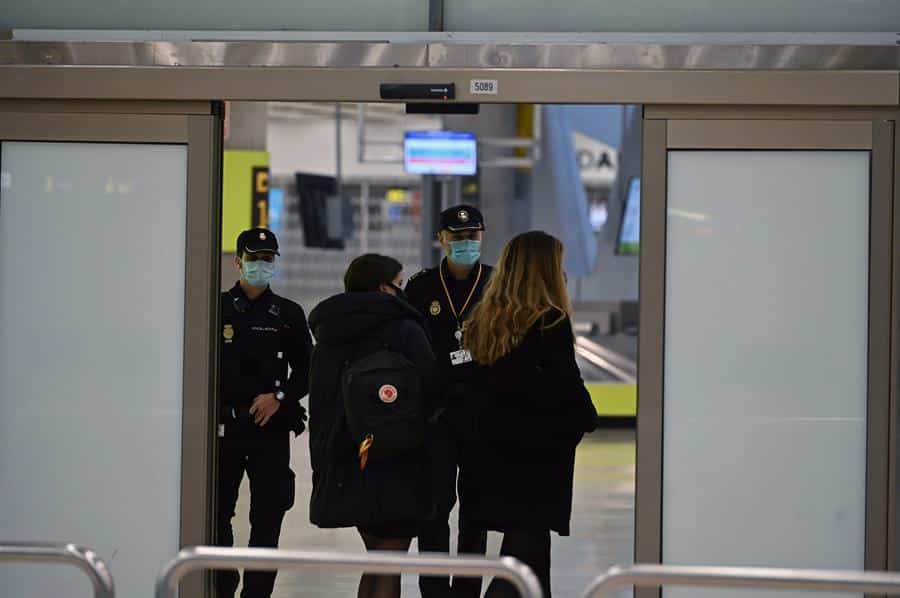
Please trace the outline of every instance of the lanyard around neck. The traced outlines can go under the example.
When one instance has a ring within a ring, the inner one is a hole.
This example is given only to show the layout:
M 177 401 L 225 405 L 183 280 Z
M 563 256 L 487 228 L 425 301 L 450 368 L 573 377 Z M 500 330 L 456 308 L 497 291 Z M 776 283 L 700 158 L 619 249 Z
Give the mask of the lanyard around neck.
M 445 280 L 443 273 L 443 266 L 439 267 L 439 273 L 443 288 L 450 307 L 458 325 L 460 324 L 460 316 L 465 313 L 473 297 L 481 278 L 483 269 L 483 265 L 479 263 L 478 273 L 475 281 L 469 293 L 467 298 L 460 311 L 457 311 Z

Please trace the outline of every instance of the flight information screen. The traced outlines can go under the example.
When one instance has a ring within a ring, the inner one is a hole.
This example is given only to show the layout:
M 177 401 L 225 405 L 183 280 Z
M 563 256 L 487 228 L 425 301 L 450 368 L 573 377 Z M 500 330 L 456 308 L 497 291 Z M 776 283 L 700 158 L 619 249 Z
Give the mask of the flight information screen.
M 412 174 L 435 175 L 474 175 L 477 167 L 477 141 L 474 134 L 465 132 L 441 131 L 425 131 L 423 132 L 406 132 L 404 142 L 404 163 L 406 172 Z

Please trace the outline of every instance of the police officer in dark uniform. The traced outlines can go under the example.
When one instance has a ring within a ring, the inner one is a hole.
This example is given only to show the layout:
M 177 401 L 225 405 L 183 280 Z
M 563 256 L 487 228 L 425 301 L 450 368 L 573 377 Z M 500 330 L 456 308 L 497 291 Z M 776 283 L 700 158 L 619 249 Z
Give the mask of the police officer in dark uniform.
M 409 302 L 425 316 L 441 379 L 445 383 L 444 409 L 433 423 L 430 435 L 435 441 L 434 458 L 437 492 L 437 519 L 419 534 L 419 550 L 425 552 L 449 552 L 450 543 L 449 515 L 457 498 L 457 474 L 461 459 L 462 439 L 467 421 L 461 402 L 466 392 L 466 384 L 474 366 L 471 356 L 461 344 L 463 322 L 479 300 L 493 268 L 481 263 L 481 244 L 485 228 L 482 213 L 472 206 L 461 205 L 441 212 L 438 239 L 446 256 L 438 267 L 424 270 L 411 278 L 406 288 Z M 480 596 L 481 578 L 455 578 L 451 587 L 449 578 L 421 576 L 419 583 L 423 598 L 443 598 L 447 596 Z M 487 535 L 485 530 L 476 529 L 461 520 L 459 525 L 458 546 L 460 553 L 482 554 L 486 552 Z M 459 487 L 460 498 L 464 496 L 465 488 Z
M 308 391 L 309 362 L 312 344 L 304 312 L 299 305 L 272 292 L 268 285 L 274 274 L 278 245 L 275 235 L 267 229 L 255 228 L 243 232 L 238 236 L 235 263 L 242 277 L 231 289 L 221 295 L 222 327 L 220 335 L 221 361 L 219 428 L 217 545 L 233 546 L 232 519 L 234 515 L 240 485 L 245 472 L 250 480 L 250 547 L 277 547 L 283 518 L 294 502 L 294 475 L 290 468 L 290 433 L 300 434 L 305 428 L 305 411 L 299 401 Z M 272 592 L 276 575 L 275 571 L 245 571 L 241 598 L 268 598 Z M 217 571 L 216 590 L 218 598 L 233 598 L 239 581 L 238 571 Z

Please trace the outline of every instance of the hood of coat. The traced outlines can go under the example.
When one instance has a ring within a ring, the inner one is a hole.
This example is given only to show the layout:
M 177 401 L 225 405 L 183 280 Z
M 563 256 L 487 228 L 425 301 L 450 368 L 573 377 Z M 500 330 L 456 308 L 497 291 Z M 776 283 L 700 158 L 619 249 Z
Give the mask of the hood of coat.
M 392 321 L 410 319 L 424 325 L 424 317 L 407 302 L 386 293 L 374 292 L 344 293 L 326 299 L 313 309 L 309 317 L 309 324 L 317 343 L 340 345 L 350 343 L 368 336 L 374 331 Z

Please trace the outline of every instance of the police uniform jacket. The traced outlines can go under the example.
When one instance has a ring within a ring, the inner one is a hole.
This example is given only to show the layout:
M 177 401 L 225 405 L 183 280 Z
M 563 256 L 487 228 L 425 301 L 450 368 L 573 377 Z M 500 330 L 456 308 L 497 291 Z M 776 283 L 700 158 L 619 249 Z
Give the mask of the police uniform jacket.
M 371 292 L 356 292 L 337 295 L 320 303 L 310 314 L 310 322 L 316 341 L 311 362 L 310 395 L 310 454 L 313 476 L 310 517 L 312 523 L 323 528 L 366 526 L 398 529 L 397 537 L 415 535 L 407 529 L 415 529 L 432 515 L 433 503 L 430 485 L 430 463 L 426 447 L 382 461 L 370 460 L 364 470 L 360 470 L 358 452 L 346 425 L 341 387 L 342 373 L 346 365 L 365 356 L 364 352 L 380 344 L 407 357 L 421 371 L 426 398 L 433 378 L 434 360 L 420 314 L 403 300 L 385 293 Z
M 596 412 L 575 361 L 574 337 L 569 319 L 556 312 L 547 315 L 528 332 L 520 345 L 493 365 L 477 367 L 468 402 L 474 415 L 475 434 L 467 446 L 461 475 L 468 489 L 461 503 L 460 516 L 486 529 L 500 531 L 553 530 L 562 535 L 569 535 L 572 502 L 575 450 L 584 433 L 595 429 Z
M 454 404 L 464 392 L 462 386 L 470 377 L 475 366 L 471 363 L 452 366 L 450 354 L 460 349 L 460 344 L 454 335 L 460 326 L 447 299 L 447 294 L 441 281 L 441 269 L 450 295 L 457 310 L 461 310 L 473 286 L 479 280 L 465 311 L 459 314 L 461 322 L 464 322 L 480 299 L 493 271 L 491 266 L 476 264 L 467 279 L 458 282 L 451 274 L 444 259 L 440 266 L 424 270 L 411 277 L 405 290 L 409 301 L 424 317 L 436 359 L 438 376 L 444 384 L 445 392 L 442 400 Z M 478 280 L 479 266 L 483 269 Z
M 292 430 L 299 434 L 304 428 L 305 411 L 298 401 L 308 393 L 308 376 L 312 342 L 304 312 L 298 304 L 274 293 L 268 287 L 259 298 L 251 301 L 237 282 L 232 289 L 221 294 L 222 326 L 220 340 L 222 349 L 221 354 L 220 421 L 228 422 L 229 418 L 252 417 L 247 413 L 257 395 L 283 391 L 285 396 L 279 409 L 265 427 L 274 430 Z

